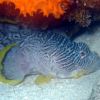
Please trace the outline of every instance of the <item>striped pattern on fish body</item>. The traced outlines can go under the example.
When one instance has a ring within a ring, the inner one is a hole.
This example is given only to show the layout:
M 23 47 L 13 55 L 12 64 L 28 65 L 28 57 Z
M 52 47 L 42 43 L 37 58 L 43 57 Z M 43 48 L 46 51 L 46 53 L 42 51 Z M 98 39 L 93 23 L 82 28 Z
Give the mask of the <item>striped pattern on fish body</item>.
M 67 36 L 51 32 L 45 31 L 37 31 L 36 33 L 31 31 L 33 34 L 30 35 L 23 39 L 25 40 L 18 44 L 18 46 L 12 48 L 11 51 L 9 51 L 5 58 L 3 62 L 4 68 L 2 72 L 3 72 L 3 75 L 9 79 L 20 79 L 20 80 L 24 79 L 25 76 L 32 74 L 39 74 L 46 75 L 46 76 L 50 75 L 54 77 L 63 78 L 69 78 L 74 76 L 72 76 L 72 72 L 76 72 L 78 71 L 83 73 L 86 74 L 90 73 L 100 68 L 98 66 L 100 63 L 100 57 L 95 53 L 91 51 L 85 43 L 76 43 L 70 40 Z M 77 74 L 80 75 L 82 74 Z

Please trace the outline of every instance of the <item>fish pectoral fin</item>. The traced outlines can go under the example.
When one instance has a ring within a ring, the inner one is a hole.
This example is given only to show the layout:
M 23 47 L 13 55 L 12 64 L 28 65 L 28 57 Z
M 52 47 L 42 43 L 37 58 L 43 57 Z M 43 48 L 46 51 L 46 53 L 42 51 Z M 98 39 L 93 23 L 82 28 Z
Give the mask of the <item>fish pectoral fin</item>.
M 0 76 L 0 82 L 5 84 L 12 85 L 17 85 L 21 83 L 23 81 L 19 80 L 12 80 L 6 79 L 1 73 Z
M 3 68 L 2 62 L 4 58 L 6 53 L 13 47 L 17 45 L 14 43 L 12 44 L 11 44 L 5 47 L 1 50 L 0 51 L 0 82 L 5 83 L 11 85 L 16 85 L 22 82 L 23 81 L 17 80 L 11 80 L 7 79 L 3 76 L 1 72 Z
M 35 84 L 40 85 L 42 85 L 50 82 L 53 77 L 52 76 L 48 76 L 41 75 L 37 76 L 37 78 L 35 80 Z
M 14 44 L 11 44 L 5 47 L 1 50 L 0 51 L 0 63 L 3 61 L 4 57 L 9 50 L 13 47 L 16 46 L 16 43 L 12 43 Z
M 81 70 L 77 70 L 73 72 L 72 71 L 71 78 L 73 78 L 78 79 L 87 73 L 86 72 L 86 71 L 82 69 Z

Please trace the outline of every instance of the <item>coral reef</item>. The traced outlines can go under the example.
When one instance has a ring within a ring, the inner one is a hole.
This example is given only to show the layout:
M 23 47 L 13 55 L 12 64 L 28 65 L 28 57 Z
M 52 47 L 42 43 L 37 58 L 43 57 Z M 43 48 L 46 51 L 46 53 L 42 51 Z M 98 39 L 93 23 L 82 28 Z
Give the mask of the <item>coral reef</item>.
M 26 25 L 30 27 L 45 29 L 49 28 L 53 28 L 62 26 L 69 26 L 70 24 L 72 28 L 73 27 L 73 31 L 69 31 L 72 35 L 80 30 L 80 27 L 87 27 L 92 23 L 95 21 L 100 21 L 100 0 L 55 0 L 55 2 L 54 2 L 51 0 L 39 0 L 38 2 L 35 0 L 31 0 L 29 3 L 28 0 L 20 1 L 22 0 L 8 0 L 10 1 L 4 0 L 0 0 L 0 22 L 12 23 L 13 24 L 19 24 Z M 69 30 L 71 30 L 67 27 L 66 28 L 67 32 Z M 77 27 L 74 28 L 74 26 L 75 26 Z
M 63 2 L 66 0 L 55 0 L 58 2 L 55 2 L 55 5 L 52 6 L 52 4 L 49 9 L 48 6 L 43 8 L 40 5 L 41 9 L 41 10 L 36 8 L 36 11 L 32 13 L 32 11 L 31 11 L 26 7 L 27 8 L 24 12 L 20 6 L 18 7 L 16 7 L 16 3 L 10 2 L 6 2 L 6 0 L 0 0 L 1 1 L 3 1 L 0 4 L 0 18 L 2 19 L 6 18 L 4 19 L 8 19 L 19 22 L 22 24 L 23 23 L 28 25 L 29 26 L 41 28 L 43 28 L 43 29 L 53 25 L 54 26 L 60 25 L 62 22 L 62 17 L 61 17 L 64 13 L 65 11 L 64 12 L 63 7 L 64 7 L 65 10 L 65 8 L 64 6 L 69 6 L 68 4 L 69 4 L 67 0 L 67 2 Z M 58 4 L 59 2 L 57 1 L 62 1 L 59 5 L 61 6 L 58 6 Z M 17 0 L 14 1 L 19 2 L 20 0 L 15 1 Z M 53 6 L 57 5 L 55 6 L 57 6 L 57 8 Z M 70 8 L 68 7 L 66 7 L 66 9 L 67 11 L 67 8 Z M 53 4 L 54 2 L 50 3 L 52 2 L 49 3 Z M 30 1 L 34 1 L 36 0 L 32 0 Z M 51 1 L 53 0 L 50 0 L 47 2 Z M 39 0 L 42 1 L 43 1 L 43 0 Z M 23 2 L 22 5 L 23 7 Z M 30 2 L 29 5 L 30 7 Z M 9 0 L 11 1 L 13 0 Z M 47 5 L 49 5 L 48 3 Z M 45 1 L 47 0 L 44 0 Z M 43 10 L 44 9 L 46 10 Z
M 72 20 L 76 20 L 74 21 L 78 22 L 80 25 L 85 26 L 91 25 L 89 24 L 93 21 L 99 20 L 100 22 L 100 13 L 99 15 L 100 9 L 100 0 L 76 0 L 76 5 L 75 9 L 72 9 L 74 10 L 70 13 L 69 18 Z
M 34 12 L 35 13 L 39 11 L 43 13 L 43 16 L 47 16 L 47 17 L 51 14 L 56 18 L 58 18 L 62 15 L 64 14 L 64 10 L 63 7 L 66 6 L 66 11 L 69 7 L 69 6 L 72 2 L 71 1 L 73 0 L 54 0 L 56 1 L 52 0 L 37 0 L 39 1 L 34 0 L 30 0 L 30 3 L 29 0 L 23 0 L 25 1 L 17 0 L 8 0 L 10 1 L 4 0 L 0 0 L 1 3 L 4 2 L 8 3 L 6 4 L 14 3 L 15 7 L 19 9 L 20 9 L 20 13 L 24 15 L 25 17 L 27 13 L 28 14 L 32 16 Z

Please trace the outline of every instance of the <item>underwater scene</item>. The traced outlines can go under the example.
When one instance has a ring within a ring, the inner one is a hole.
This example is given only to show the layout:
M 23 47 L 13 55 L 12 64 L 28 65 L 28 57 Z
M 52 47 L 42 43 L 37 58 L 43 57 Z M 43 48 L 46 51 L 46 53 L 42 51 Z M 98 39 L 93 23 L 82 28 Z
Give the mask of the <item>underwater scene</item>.
M 100 100 L 100 0 L 0 0 L 0 100 Z

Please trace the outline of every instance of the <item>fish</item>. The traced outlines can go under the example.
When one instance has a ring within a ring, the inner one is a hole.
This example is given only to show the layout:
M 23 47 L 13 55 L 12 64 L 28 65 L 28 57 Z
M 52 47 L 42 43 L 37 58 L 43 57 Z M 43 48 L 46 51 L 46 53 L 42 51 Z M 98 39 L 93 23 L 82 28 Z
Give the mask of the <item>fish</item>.
M 47 82 L 53 78 L 54 80 L 55 78 L 62 79 L 67 79 L 74 78 L 76 79 L 94 72 L 100 69 L 100 58 L 98 54 L 94 51 L 90 50 L 90 49 L 87 44 L 86 44 L 82 42 L 77 42 L 77 43 L 69 38 L 68 36 L 51 31 L 45 30 L 46 31 L 35 30 L 24 28 L 23 27 L 20 31 L 19 29 L 14 30 L 14 33 L 18 34 L 19 38 L 11 38 L 8 40 L 12 41 L 7 44 L 16 42 L 16 46 L 12 47 L 6 54 L 2 62 L 3 66 L 2 71 L 1 71 L 3 76 L 7 79 L 12 80 L 17 80 L 22 81 L 26 77 L 31 75 L 38 76 L 35 82 L 38 84 L 39 84 Z M 4 29 L 8 32 L 7 37 L 11 32 L 9 31 L 13 30 L 13 26 L 8 26 L 6 27 L 9 27 Z M 43 80 L 45 81 L 41 81 L 41 79 Z M 24 34 L 25 32 L 25 35 L 21 35 Z M 42 78 L 47 78 L 45 79 Z

